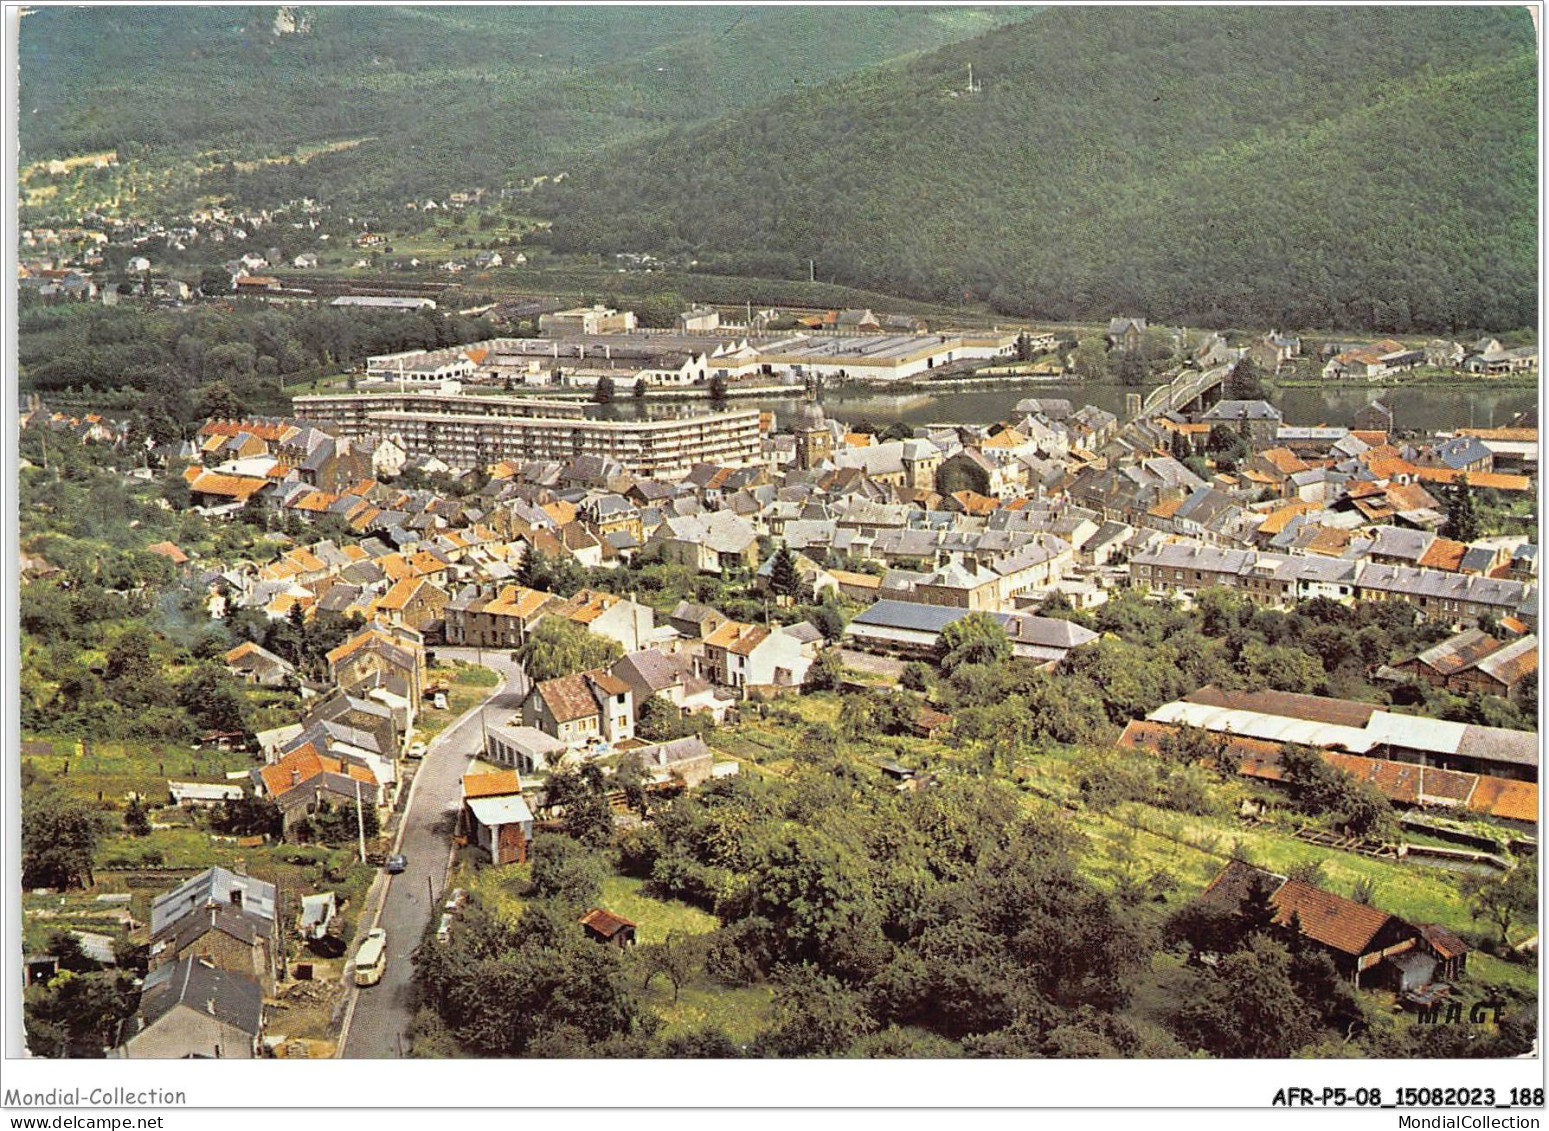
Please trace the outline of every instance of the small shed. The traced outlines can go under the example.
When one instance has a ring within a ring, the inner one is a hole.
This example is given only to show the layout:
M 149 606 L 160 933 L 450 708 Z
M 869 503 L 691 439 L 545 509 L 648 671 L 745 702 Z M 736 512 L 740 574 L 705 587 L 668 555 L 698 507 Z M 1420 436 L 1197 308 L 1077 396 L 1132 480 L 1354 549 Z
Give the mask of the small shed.
M 336 893 L 329 891 L 319 894 L 303 896 L 301 902 L 302 906 L 298 924 L 298 932 L 305 939 L 315 941 L 326 934 L 337 913 Z
M 513 793 L 499 796 L 471 797 L 464 802 L 469 814 L 470 840 L 489 853 L 493 864 L 523 863 L 527 856 L 527 847 L 533 837 L 534 817 L 522 795 Z
M 936 709 L 928 704 L 921 703 L 912 727 L 915 737 L 928 739 L 936 737 L 937 733 L 952 722 L 952 716 Z
M 59 969 L 57 956 L 43 954 L 24 955 L 23 959 L 25 984 L 29 986 L 41 984 L 45 985 L 57 975 Z
M 215 807 L 228 800 L 241 800 L 244 792 L 243 787 L 239 785 L 172 781 L 168 780 L 168 791 L 173 804 L 186 807 Z
M 1459 936 L 1442 926 L 1435 924 L 1420 925 L 1420 949 L 1432 955 L 1437 961 L 1435 976 L 1436 981 L 1456 981 L 1465 971 L 1469 947 Z
M 637 924 L 606 909 L 594 908 L 581 917 L 579 921 L 593 939 L 599 942 L 610 944 L 622 949 L 635 944 Z

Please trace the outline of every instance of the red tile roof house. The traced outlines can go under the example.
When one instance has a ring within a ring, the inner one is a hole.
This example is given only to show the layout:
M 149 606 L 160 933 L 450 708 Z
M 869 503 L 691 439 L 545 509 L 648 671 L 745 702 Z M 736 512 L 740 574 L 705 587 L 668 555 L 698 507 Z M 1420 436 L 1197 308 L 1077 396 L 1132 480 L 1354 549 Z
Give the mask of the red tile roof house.
M 175 544 L 169 541 L 163 541 L 145 547 L 147 552 L 157 554 L 180 566 L 186 564 L 190 560 L 187 554 Z
M 548 680 L 535 685 L 524 700 L 522 709 L 524 725 L 533 727 L 575 749 L 600 741 L 611 745 L 634 736 L 634 714 L 633 695 L 630 685 L 603 668 Z
M 372 625 L 327 653 L 330 679 L 341 688 L 363 695 L 371 688 L 400 679 L 406 686 L 410 707 L 416 712 L 419 708 L 425 681 L 425 653 L 413 639 L 419 635 L 405 626 Z
M 283 685 L 288 677 L 295 673 L 295 668 L 287 661 L 251 641 L 247 641 L 228 651 L 223 658 L 227 669 L 247 683 L 268 687 L 277 687 Z
M 527 859 L 527 849 L 533 837 L 534 817 L 521 794 L 521 781 L 515 770 L 465 775 L 462 780 L 463 805 L 469 842 L 487 851 L 494 865 L 521 863 Z
M 1236 914 L 1257 890 L 1267 891 L 1275 927 L 1289 930 L 1293 922 L 1304 936 L 1324 948 L 1341 974 L 1359 988 L 1385 986 L 1407 991 L 1461 973 L 1467 947 L 1446 929 L 1433 926 L 1416 927 L 1380 909 L 1330 893 L 1305 882 L 1270 873 L 1240 861 L 1231 860 L 1205 889 L 1198 900 L 1208 907 Z
M 419 631 L 426 631 L 443 622 L 443 613 L 450 599 L 445 591 L 427 579 L 422 578 L 403 578 L 394 583 L 387 593 L 377 599 L 373 605 L 373 613 L 390 624 L 404 624 Z
M 717 684 L 745 692 L 751 689 L 795 688 L 800 686 L 812 661 L 803 654 L 801 640 L 785 631 L 764 626 L 729 621 L 718 628 L 705 640 L 703 652 L 696 660 L 699 674 Z
M 263 794 L 281 809 L 283 834 L 289 836 L 297 824 L 314 813 L 324 801 L 336 809 L 360 804 L 376 806 L 379 796 L 378 783 L 369 769 L 319 753 L 310 742 L 290 752 L 279 761 L 254 772 L 259 781 Z

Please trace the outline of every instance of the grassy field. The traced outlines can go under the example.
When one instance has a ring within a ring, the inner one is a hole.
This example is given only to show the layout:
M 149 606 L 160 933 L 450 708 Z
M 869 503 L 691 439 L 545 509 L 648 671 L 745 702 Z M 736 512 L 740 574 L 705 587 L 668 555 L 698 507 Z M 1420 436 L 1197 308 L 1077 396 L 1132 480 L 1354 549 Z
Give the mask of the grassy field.
M 350 391 L 349 383 L 351 374 L 331 374 L 309 381 L 287 382 L 284 387 L 284 392 L 291 397 L 324 394 L 342 394 Z
M 644 892 L 644 881 L 637 878 L 611 875 L 604 879 L 600 899 L 601 905 L 637 923 L 637 942 L 642 944 L 663 942 L 669 933 L 675 931 L 691 935 L 706 934 L 721 925 L 715 916 L 677 900 L 657 898 Z
M 428 708 L 421 711 L 415 722 L 415 739 L 428 743 L 458 719 L 468 710 L 487 698 L 499 682 L 499 676 L 489 669 L 456 661 L 449 661 L 428 669 L 428 682 L 449 685 L 447 710 Z
M 603 880 L 598 904 L 638 924 L 637 942 L 645 944 L 662 942 L 673 931 L 696 935 L 714 931 L 720 924 L 716 917 L 679 900 L 658 898 L 645 892 L 645 882 L 637 878 L 609 873 Z M 523 893 L 532 878 L 530 863 L 497 868 L 463 862 L 454 873 L 451 886 L 466 888 L 485 905 L 508 917 L 519 916 L 524 905 Z
M 728 987 L 702 977 L 682 987 L 675 1004 L 670 983 L 658 976 L 641 996 L 663 1018 L 662 1036 L 667 1037 L 713 1028 L 721 1029 L 732 1041 L 742 1044 L 749 1042 L 766 1026 L 772 997 L 772 988 L 766 984 L 743 987 Z
M 709 1027 L 722 1028 L 733 1041 L 749 1042 L 765 1024 L 772 992 L 769 986 L 727 987 L 701 973 L 680 989 L 675 1003 L 671 983 L 659 976 L 646 988 L 646 971 L 635 950 L 629 953 L 630 975 L 645 1002 L 663 1018 L 665 1035 L 692 1032 Z M 611 873 L 603 878 L 598 904 L 636 923 L 639 945 L 662 943 L 671 932 L 701 936 L 718 928 L 718 918 L 679 900 L 659 898 L 648 893 L 643 880 Z M 531 867 L 527 864 L 496 868 L 480 865 L 471 852 L 458 864 L 451 885 L 467 888 L 485 906 L 507 918 L 519 916 L 524 904 L 523 893 L 530 881 Z
M 52 776 L 60 786 L 81 795 L 122 805 L 131 791 L 159 803 L 168 800 L 167 780 L 225 783 L 227 773 L 250 769 L 258 763 L 252 755 L 206 747 L 192 749 L 184 745 L 86 739 L 84 752 L 80 739 L 56 736 L 26 740 L 48 742 L 52 753 L 25 753 L 24 758 Z

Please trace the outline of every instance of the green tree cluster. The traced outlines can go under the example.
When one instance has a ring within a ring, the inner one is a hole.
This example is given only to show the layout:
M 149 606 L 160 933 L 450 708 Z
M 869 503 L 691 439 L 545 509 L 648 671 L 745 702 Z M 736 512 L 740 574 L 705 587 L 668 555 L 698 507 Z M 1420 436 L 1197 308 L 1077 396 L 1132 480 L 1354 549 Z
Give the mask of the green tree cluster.
M 942 303 L 981 302 L 1003 313 L 1095 322 L 1126 311 L 1216 328 L 1250 325 L 1357 327 L 1387 333 L 1535 324 L 1534 223 L 1536 66 L 1531 22 L 1502 10 L 1426 15 L 1369 9 L 1351 23 L 1332 11 L 1155 9 L 1140 13 L 1062 7 L 1002 28 L 976 42 L 971 61 L 986 81 L 982 97 L 952 99 L 968 60 L 961 48 L 943 49 L 891 75 L 849 81 L 727 118 L 667 142 L 645 142 L 580 165 L 541 204 L 554 223 L 552 246 L 568 252 L 627 246 L 684 250 L 726 272 L 797 277 L 811 259 L 833 280 Z M 1124 359 L 1082 342 L 1074 360 L 1083 379 L 1099 379 Z M 1469 165 L 1479 135 L 1505 138 L 1488 169 Z M 697 158 L 729 172 L 686 187 L 680 169 Z M 1351 179 L 1376 151 L 1385 154 L 1381 178 Z M 1101 165 L 1107 189 L 1094 201 L 1087 171 Z M 905 188 L 886 171 L 905 167 L 925 172 Z M 1476 269 L 1481 255 L 1500 265 L 1488 280 Z M 1383 42 L 1381 53 L 1362 52 L 1357 44 Z M 773 242 L 785 251 L 776 263 L 765 249 Z M 991 213 L 995 226 L 968 221 Z
M 538 682 L 610 665 L 624 654 L 617 641 L 591 633 L 584 627 L 561 617 L 545 617 L 528 635 L 512 655 L 531 679 Z

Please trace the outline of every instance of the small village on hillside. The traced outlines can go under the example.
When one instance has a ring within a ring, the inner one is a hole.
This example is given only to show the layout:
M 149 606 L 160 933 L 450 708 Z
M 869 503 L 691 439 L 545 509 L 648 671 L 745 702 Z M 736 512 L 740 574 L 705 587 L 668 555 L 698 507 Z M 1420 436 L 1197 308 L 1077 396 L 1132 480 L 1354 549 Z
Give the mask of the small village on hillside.
M 1539 28 L 1534 10 L 1483 5 L 75 5 L 39 0 L 4 25 L 17 50 L 14 346 L 17 708 L 8 1065 L 5 1105 L 70 1110 L 71 1061 L 94 1060 L 92 1085 L 176 1083 L 183 1109 L 369 1107 L 388 1124 L 440 1106 L 809 1107 L 1240 1107 L 1395 1109 L 1406 1129 L 1533 1128 L 1540 1056 Z M 441 1061 L 545 1060 L 538 1085 Z M 670 1060 L 787 1062 L 725 1066 L 669 1087 Z M 382 1085 L 369 1061 L 423 1061 Z M 248 1073 L 280 1073 L 287 1089 L 252 1089 Z
M 685 826 L 824 770 L 894 807 L 991 789 L 971 803 L 1046 810 L 1101 847 L 1075 870 L 1150 953 L 1126 959 L 1154 997 L 1219 974 L 1251 933 L 1326 960 L 1330 1016 L 1388 1048 L 1460 1013 L 1488 1009 L 1500 1042 L 1536 991 L 1530 854 L 1538 831 L 1536 417 L 1531 411 L 1496 428 L 1406 429 L 1378 388 L 1350 420 L 1286 420 L 1262 383 L 1300 355 L 1296 336 L 1172 332 L 1166 383 L 1130 395 L 1124 416 L 1054 395 L 1021 397 L 999 421 L 877 426 L 831 418 L 823 389 L 868 371 L 896 381 L 967 361 L 982 369 L 1061 351 L 1054 332 L 890 330 L 868 311 L 793 333 L 721 331 L 716 311 L 687 310 L 677 331 L 641 333 L 631 312 L 584 306 L 541 316 L 537 334 L 370 357 L 351 389 L 296 396 L 292 415 L 211 417 L 189 439 L 160 441 L 107 414 L 69 415 L 32 396 L 20 418 L 25 475 L 37 482 L 93 464 L 150 519 L 110 573 L 56 534 L 23 541 L 23 629 L 40 635 L 57 615 L 109 624 L 157 592 L 175 595 L 179 645 L 129 627 L 73 675 L 43 662 L 23 693 L 29 830 L 25 962 L 40 1053 L 159 1057 L 435 1055 L 436 1047 L 529 1054 L 557 1036 L 462 1036 L 458 949 L 484 945 L 540 894 L 569 917 L 574 940 L 602 945 L 641 1019 L 558 1048 L 661 1030 L 687 1048 L 708 1035 L 787 1054 L 825 1053 L 789 1027 L 792 1006 L 774 941 L 756 939 L 768 863 L 728 889 Z M 1171 1008 L 1129 1009 L 1129 1048 L 1146 1056 L 1222 1045 Z M 926 1011 L 852 1022 L 852 1039 L 977 1041 Z M 699 389 L 699 401 L 625 419 L 608 416 L 600 382 L 625 390 Z M 1424 352 L 1389 343 L 1339 349 L 1321 369 L 1331 383 L 1351 367 L 1425 365 Z M 93 1026 L 72 1019 L 60 972 L 108 979 L 120 996 Z M 113 741 L 71 727 L 95 696 L 140 715 Z M 793 412 L 736 408 L 732 394 L 745 382 L 802 389 Z M 1115 317 L 1101 346 L 1116 369 L 1155 326 Z M 817 935 L 789 954 L 824 979 L 848 962 Z M 1528 356 L 1488 341 L 1448 348 L 1457 367 Z M 1283 1034 L 1259 1034 L 1261 1056 L 1290 1051 Z M 418 994 L 413 1011 L 380 981 Z

